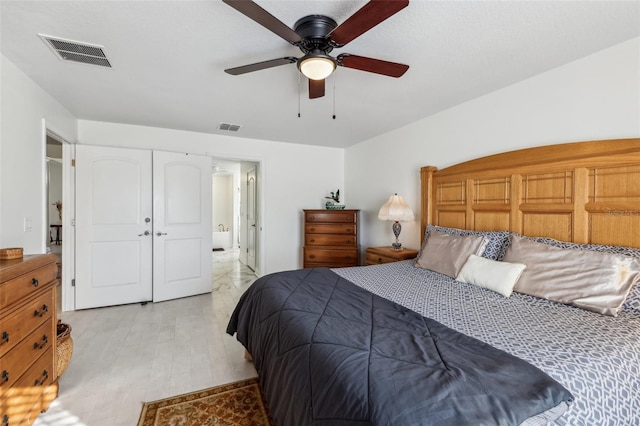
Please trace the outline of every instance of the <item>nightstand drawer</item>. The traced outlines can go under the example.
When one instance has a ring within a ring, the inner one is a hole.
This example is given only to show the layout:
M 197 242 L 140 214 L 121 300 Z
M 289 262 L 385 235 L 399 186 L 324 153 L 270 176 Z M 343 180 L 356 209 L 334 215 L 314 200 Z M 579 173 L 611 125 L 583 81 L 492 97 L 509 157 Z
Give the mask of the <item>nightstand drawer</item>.
M 404 248 L 400 250 L 394 250 L 390 247 L 370 247 L 366 251 L 365 265 L 374 265 L 395 262 L 410 259 L 417 257 L 418 251 Z
M 366 252 L 366 264 L 368 265 L 381 264 L 394 262 L 398 261 L 398 259 L 378 254 Z

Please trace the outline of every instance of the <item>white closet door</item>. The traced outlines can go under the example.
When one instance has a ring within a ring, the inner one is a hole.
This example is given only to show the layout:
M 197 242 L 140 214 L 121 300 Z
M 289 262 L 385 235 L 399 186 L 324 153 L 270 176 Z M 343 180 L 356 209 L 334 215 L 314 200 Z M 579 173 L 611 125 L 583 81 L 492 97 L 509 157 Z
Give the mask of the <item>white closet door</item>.
M 152 300 L 152 223 L 152 168 L 150 151 L 118 148 L 77 145 L 76 150 L 76 288 L 75 308 L 80 309 L 148 301 Z
M 212 172 L 211 157 L 154 151 L 153 156 L 154 232 L 153 301 L 156 302 L 210 292 L 212 288 L 211 276 L 212 252 L 211 216 L 212 202 L 211 186 Z

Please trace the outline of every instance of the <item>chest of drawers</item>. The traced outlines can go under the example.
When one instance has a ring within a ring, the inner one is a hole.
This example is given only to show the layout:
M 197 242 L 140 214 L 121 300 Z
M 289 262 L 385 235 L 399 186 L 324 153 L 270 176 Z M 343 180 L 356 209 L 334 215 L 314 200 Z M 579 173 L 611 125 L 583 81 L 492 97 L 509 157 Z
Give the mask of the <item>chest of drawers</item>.
M 304 235 L 303 268 L 318 267 L 335 267 L 358 266 L 359 262 L 358 231 L 358 216 L 359 210 L 304 210 Z
M 57 395 L 58 387 L 55 368 L 56 338 L 56 278 L 57 272 L 56 255 L 28 255 L 20 259 L 0 260 L 0 425 L 32 425 L 40 413 L 45 410 Z

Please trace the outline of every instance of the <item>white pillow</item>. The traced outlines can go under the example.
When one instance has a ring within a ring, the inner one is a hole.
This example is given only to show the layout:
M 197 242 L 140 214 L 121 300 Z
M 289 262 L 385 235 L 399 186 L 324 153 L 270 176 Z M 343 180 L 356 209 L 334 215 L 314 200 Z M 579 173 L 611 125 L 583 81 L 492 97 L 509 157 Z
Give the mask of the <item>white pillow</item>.
M 473 284 L 496 292 L 506 297 L 510 296 L 514 287 L 526 265 L 521 263 L 512 263 L 493 260 L 471 254 L 455 279 L 458 281 Z

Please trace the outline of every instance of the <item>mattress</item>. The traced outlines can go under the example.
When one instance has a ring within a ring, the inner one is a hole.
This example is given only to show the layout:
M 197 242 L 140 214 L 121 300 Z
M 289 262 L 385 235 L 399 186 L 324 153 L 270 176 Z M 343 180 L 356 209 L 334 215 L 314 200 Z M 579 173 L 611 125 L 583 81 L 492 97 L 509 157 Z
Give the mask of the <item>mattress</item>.
M 575 399 L 567 412 L 554 424 L 563 425 L 631 425 L 640 423 L 640 362 L 640 314 L 623 310 L 618 317 L 606 316 L 531 296 L 515 293 L 508 299 L 492 291 L 456 281 L 442 274 L 414 267 L 414 259 L 400 262 L 363 267 L 333 269 L 336 273 L 371 292 L 400 304 L 426 317 L 432 318 L 458 331 L 485 342 L 533 364 L 561 383 L 573 394 Z

